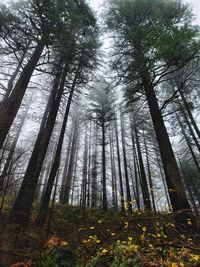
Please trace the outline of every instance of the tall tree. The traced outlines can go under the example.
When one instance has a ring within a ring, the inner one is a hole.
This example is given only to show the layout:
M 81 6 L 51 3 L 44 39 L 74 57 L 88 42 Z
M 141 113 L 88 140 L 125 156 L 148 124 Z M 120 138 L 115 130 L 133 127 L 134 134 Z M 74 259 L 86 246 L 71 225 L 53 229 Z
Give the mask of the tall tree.
M 22 36 L 30 38 L 35 39 L 35 48 L 31 55 L 26 64 L 23 68 L 19 77 L 16 83 L 11 92 L 10 96 L 0 103 L 0 147 L 1 149 L 9 130 L 10 129 L 18 111 L 33 73 L 39 61 L 46 44 L 48 47 L 50 38 L 52 42 L 59 36 L 58 31 L 61 33 L 61 28 L 65 27 L 66 29 L 70 27 L 68 23 L 64 22 L 63 17 L 64 13 L 66 18 L 70 19 L 71 12 L 68 12 L 68 5 L 64 5 L 64 1 L 62 7 L 53 2 L 48 0 L 45 5 L 40 1 L 24 2 L 23 6 L 18 5 L 19 7 L 17 11 L 18 19 L 16 22 L 16 28 L 18 31 L 18 40 L 21 32 Z M 28 27 L 24 30 L 24 19 L 27 23 Z M 13 31 L 13 34 L 16 34 L 16 31 Z
M 92 63 L 91 63 L 95 56 L 95 50 L 96 46 L 95 37 L 96 30 L 93 29 L 95 20 L 91 13 L 89 13 L 88 21 L 85 21 L 85 13 L 77 17 L 72 16 L 77 10 L 77 6 L 72 3 L 71 12 L 71 30 L 70 34 L 67 30 L 63 32 L 64 36 L 62 35 L 57 44 L 58 64 L 56 69 L 56 73 L 52 90 L 50 94 L 49 99 L 43 118 L 38 136 L 34 148 L 23 182 L 16 200 L 11 212 L 10 220 L 24 227 L 26 227 L 29 217 L 35 194 L 40 173 L 45 156 L 54 126 L 61 100 L 65 87 L 66 77 L 72 63 L 75 65 L 73 79 L 63 122 L 59 140 L 50 175 L 52 181 L 54 180 L 59 166 L 61 150 L 70 107 L 77 82 L 81 80 L 85 82 L 84 76 L 79 75 L 81 71 L 87 76 L 89 68 L 91 70 Z M 94 32 L 94 36 L 88 36 L 90 32 Z M 93 48 L 90 54 L 91 44 L 92 42 Z M 67 45 L 69 41 L 70 43 L 69 48 Z M 27 205 L 23 205 L 25 201 Z
M 117 69 L 124 82 L 128 82 L 132 84 L 132 95 L 136 91 L 140 90 L 145 94 L 148 104 L 156 135 L 163 163 L 170 198 L 174 213 L 177 226 L 183 225 L 187 229 L 195 229 L 197 226 L 190 208 L 179 170 L 170 141 L 169 137 L 158 102 L 155 87 L 162 82 L 170 72 L 172 72 L 188 63 L 196 54 L 199 50 L 199 43 L 197 40 L 197 29 L 191 26 L 187 7 L 178 1 L 172 1 L 154 0 L 148 1 L 142 0 L 113 0 L 111 2 L 107 20 L 108 28 L 116 33 L 115 44 L 117 48 L 116 54 L 120 55 L 115 62 L 114 68 Z M 188 217 L 192 219 L 191 227 L 187 223 Z

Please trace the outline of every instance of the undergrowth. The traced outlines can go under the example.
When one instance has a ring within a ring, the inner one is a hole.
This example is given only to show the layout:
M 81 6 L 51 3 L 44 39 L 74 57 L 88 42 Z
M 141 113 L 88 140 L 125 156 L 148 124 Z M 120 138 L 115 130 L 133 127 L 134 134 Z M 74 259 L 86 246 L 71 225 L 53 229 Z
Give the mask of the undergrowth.
M 51 223 L 51 232 L 48 238 L 44 242 L 44 246 L 37 253 L 37 257 L 32 257 L 31 265 L 25 266 L 51 267 L 60 266 L 58 267 L 73 266 L 67 265 L 59 254 L 55 255 L 51 255 L 51 251 L 57 247 L 65 248 L 72 253 L 76 261 L 76 267 L 105 267 L 109 266 L 114 267 L 146 267 L 158 267 L 162 266 L 175 267 L 194 267 L 200 266 L 200 237 L 198 234 L 194 235 L 188 235 L 178 232 L 173 222 L 173 217 L 171 213 L 157 213 L 140 211 L 136 211 L 129 215 L 124 215 L 118 212 L 109 211 L 103 212 L 93 209 L 88 209 L 83 213 L 76 207 L 71 207 L 57 204 L 54 209 L 53 219 Z M 46 231 L 46 225 L 43 230 Z M 33 214 L 33 220 L 35 215 Z

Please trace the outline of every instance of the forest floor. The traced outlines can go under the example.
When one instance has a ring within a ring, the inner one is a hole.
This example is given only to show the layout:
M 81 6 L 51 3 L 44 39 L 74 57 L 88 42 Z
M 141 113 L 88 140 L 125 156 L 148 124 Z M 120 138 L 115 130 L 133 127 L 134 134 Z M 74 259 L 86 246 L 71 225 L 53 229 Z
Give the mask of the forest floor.
M 167 266 L 172 267 L 187 267 L 200 266 L 200 234 L 192 235 L 188 236 L 177 232 L 171 213 L 150 213 L 139 211 L 135 212 L 131 215 L 124 216 L 120 213 L 110 211 L 104 212 L 88 208 L 83 214 L 78 207 L 55 205 L 53 216 L 49 233 L 47 235 L 47 225 L 42 229 L 38 229 L 32 224 L 26 233 L 20 233 L 20 230 L 15 228 L 10 229 L 6 223 L 6 212 L 1 216 L 0 227 L 1 233 L 0 256 L 0 266 L 25 267 L 62 267 L 66 266 L 77 267 L 105 267 L 109 266 L 118 267 L 138 267 L 142 266 L 157 267 Z M 7 249 L 7 239 L 12 240 L 12 249 Z M 32 222 L 36 218 L 33 211 Z M 5 263 L 7 259 L 7 266 Z

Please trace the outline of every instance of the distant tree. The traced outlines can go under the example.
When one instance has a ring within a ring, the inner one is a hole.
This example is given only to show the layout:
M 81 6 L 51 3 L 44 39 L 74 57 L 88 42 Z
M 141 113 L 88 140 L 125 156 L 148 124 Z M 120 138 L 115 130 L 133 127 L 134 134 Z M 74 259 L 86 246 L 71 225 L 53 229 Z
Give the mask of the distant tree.
M 106 130 L 108 126 L 110 121 L 114 120 L 114 96 L 112 95 L 110 85 L 108 84 L 103 79 L 93 85 L 93 89 L 90 95 L 90 107 L 89 111 L 90 115 L 89 115 L 92 120 L 101 128 L 102 140 L 101 144 L 102 148 L 102 175 L 103 197 L 103 205 L 102 207 L 104 211 L 108 208 L 107 203 L 107 198 L 106 179 L 107 181 L 106 174 Z

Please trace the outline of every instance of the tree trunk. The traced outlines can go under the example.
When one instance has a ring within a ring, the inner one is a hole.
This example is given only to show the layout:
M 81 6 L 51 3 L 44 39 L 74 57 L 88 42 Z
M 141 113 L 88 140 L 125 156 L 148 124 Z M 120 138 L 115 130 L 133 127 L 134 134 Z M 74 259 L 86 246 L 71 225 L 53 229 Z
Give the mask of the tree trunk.
M 106 143 L 105 136 L 105 123 L 103 119 L 101 127 L 102 129 L 102 178 L 103 194 L 103 201 L 102 206 L 103 210 L 107 210 L 107 197 L 106 180 L 106 153 L 105 148 L 106 144 L 105 141 Z
M 146 139 L 144 135 L 144 140 L 145 150 L 146 156 L 147 166 L 149 181 L 150 191 L 152 200 L 153 208 L 154 212 L 156 212 L 156 207 L 154 193 L 153 183 L 152 179 L 151 170 L 149 159 L 148 149 Z
M 114 210 L 118 210 L 117 198 L 117 194 L 116 177 L 115 163 L 114 158 L 114 151 L 113 140 L 110 127 L 109 125 L 109 133 L 110 149 L 110 157 L 111 169 L 112 185 L 112 206 Z
M 189 205 L 187 197 L 182 181 L 181 177 L 174 154 L 166 128 L 164 122 L 161 112 L 159 108 L 156 96 L 147 68 L 146 69 L 145 63 L 141 71 L 141 76 L 150 111 L 160 151 L 165 173 L 169 195 L 174 213 L 175 218 L 175 222 L 180 228 L 182 224 L 187 230 L 191 229 L 191 230 L 197 227 L 197 225 Z M 187 222 L 190 217 L 192 224 L 188 226 Z
M 119 141 L 118 130 L 117 123 L 117 119 L 115 119 L 115 131 L 116 139 L 117 151 L 118 167 L 119 178 L 120 190 L 120 195 L 121 209 L 124 214 L 125 210 L 124 196 L 123 187 L 122 175 L 121 166 L 121 161 L 120 154 Z
M 13 88 L 13 84 L 22 66 L 22 64 L 26 55 L 28 49 L 30 45 L 31 41 L 30 40 L 26 48 L 23 52 L 20 58 L 19 60 L 18 58 L 18 63 L 16 68 L 10 79 L 9 79 L 6 92 L 3 98 L 3 102 L 7 101 L 8 100 Z
M 190 140 L 185 131 L 183 124 L 179 118 L 177 114 L 176 113 L 176 117 L 180 127 L 183 135 L 185 139 L 190 152 L 192 156 L 192 158 L 199 173 L 200 175 L 200 168 L 198 160 L 193 150 Z
M 24 67 L 22 72 L 19 78 L 14 87 L 10 96 L 7 100 L 0 103 L 0 149 L 1 149 L 8 133 L 19 109 L 25 93 L 30 80 L 33 73 L 43 51 L 45 44 L 44 40 L 42 39 L 38 43 L 36 48 L 28 62 L 26 66 Z
M 64 199 L 65 191 L 64 191 L 66 183 L 66 179 L 69 166 L 69 162 L 71 153 L 71 149 L 73 136 L 74 129 L 74 125 L 72 125 L 69 132 L 70 132 L 69 141 L 68 140 L 67 150 L 67 154 L 64 165 L 64 170 L 62 176 L 61 191 L 59 199 L 61 203 L 64 203 Z
M 31 101 L 32 101 L 32 96 L 31 98 L 24 113 L 25 114 L 22 114 L 21 120 L 17 131 L 11 147 L 9 151 L 8 155 L 1 174 L 0 177 L 0 191 L 2 190 L 5 177 L 6 177 L 7 173 L 8 170 L 11 162 L 13 158 L 14 153 L 19 137 L 23 126 L 29 109 Z
M 71 149 L 70 157 L 69 162 L 69 166 L 68 171 L 66 177 L 66 181 L 64 189 L 63 202 L 67 204 L 69 204 L 70 194 L 72 178 L 73 174 L 75 159 L 76 154 L 76 150 L 78 138 L 78 134 L 79 128 L 78 130 L 79 125 L 77 124 L 79 124 L 77 116 L 77 114 L 76 114 L 74 130 L 72 142 Z
M 139 185 L 139 175 L 137 169 L 137 165 L 136 150 L 135 145 L 134 130 L 133 121 L 131 121 L 131 139 L 132 143 L 133 159 L 134 165 L 135 181 L 135 191 L 136 201 L 138 209 L 140 209 L 140 202 Z M 130 119 L 131 120 L 131 116 Z M 134 183 L 133 184 L 134 186 Z
M 85 137 L 85 142 L 83 160 L 82 178 L 82 180 L 81 195 L 81 199 L 80 201 L 82 210 L 85 211 L 86 207 L 87 188 L 87 175 L 88 169 L 87 171 L 88 165 L 88 145 L 87 130 L 87 126 L 86 124 Z
M 91 206 L 92 208 L 96 208 L 97 206 L 97 126 L 95 126 L 94 133 L 95 142 L 94 146 L 95 146 L 92 157 L 92 167 L 91 174 L 92 180 L 91 197 Z
M 91 148 L 92 144 L 91 146 L 92 138 L 92 125 L 90 121 L 89 140 L 89 152 L 88 167 L 88 183 L 87 198 L 87 206 L 89 209 L 90 205 L 90 199 L 91 183 Z
M 74 167 L 75 165 L 74 170 L 73 177 L 72 188 L 71 192 L 72 190 L 71 201 L 71 205 L 75 204 L 74 203 L 75 187 L 75 183 L 77 179 L 77 173 L 78 173 L 77 171 L 78 167 L 79 151 L 80 147 L 79 149 L 79 142 L 80 136 L 79 138 L 80 133 L 78 133 L 78 138 L 76 147 L 76 151 L 75 154 L 76 152 Z
M 76 85 L 80 68 L 80 63 L 79 63 L 72 85 L 67 103 L 67 106 L 65 112 L 61 130 L 57 147 L 53 163 L 46 188 L 44 198 L 41 204 L 38 216 L 36 222 L 37 225 L 43 225 L 45 220 L 51 195 L 52 190 L 55 179 L 60 165 L 60 161 L 62 148 L 65 132 L 69 114 L 70 108 Z
M 58 74 L 57 75 L 54 81 L 53 89 L 52 89 L 47 106 L 45 111 L 41 125 L 35 145 L 27 168 L 26 173 L 16 200 L 11 212 L 10 217 L 10 221 L 20 225 L 22 228 L 26 228 L 29 219 L 30 213 L 34 198 L 35 194 L 40 173 L 46 153 L 51 136 L 54 126 L 60 102 L 63 92 L 68 68 L 66 63 L 63 72 Z
M 185 108 L 191 121 L 192 125 L 195 130 L 198 137 L 200 140 L 200 131 L 196 122 L 194 118 L 188 103 L 183 91 L 181 90 L 180 89 L 180 94 Z
M 125 174 L 126 190 L 126 194 L 127 202 L 128 212 L 132 213 L 132 207 L 130 188 L 128 172 L 127 160 L 126 153 L 125 141 L 124 130 L 123 119 L 122 115 L 122 111 L 120 109 L 121 119 L 121 127 L 122 143 L 123 156 L 124 162 L 124 170 Z
M 149 191 L 148 186 L 147 179 L 144 166 L 141 150 L 139 140 L 138 133 L 138 131 L 135 125 L 135 133 L 136 143 L 138 155 L 140 169 L 141 179 L 141 185 L 143 198 L 144 204 L 144 209 L 148 210 L 152 210 L 151 208 L 151 204 Z
M 154 147 L 156 155 L 156 157 L 159 169 L 163 184 L 165 194 L 167 202 L 169 208 L 171 208 L 171 205 L 168 192 L 165 178 L 163 172 L 163 166 L 161 164 L 161 160 L 160 158 L 156 147 Z
M 200 144 L 197 138 L 196 137 L 196 136 L 189 120 L 188 121 L 188 116 L 180 102 L 179 103 L 179 107 L 180 105 L 181 112 L 184 118 L 185 122 L 188 127 L 190 133 L 195 143 L 196 147 L 197 148 L 199 153 L 200 153 Z
M 193 208 L 194 208 L 195 213 L 196 217 L 198 215 L 198 211 L 195 201 L 192 190 L 191 191 L 190 185 L 185 175 L 184 169 L 182 164 L 179 158 L 178 159 L 180 166 L 183 178 L 184 183 L 185 181 L 186 188 L 189 194 Z

